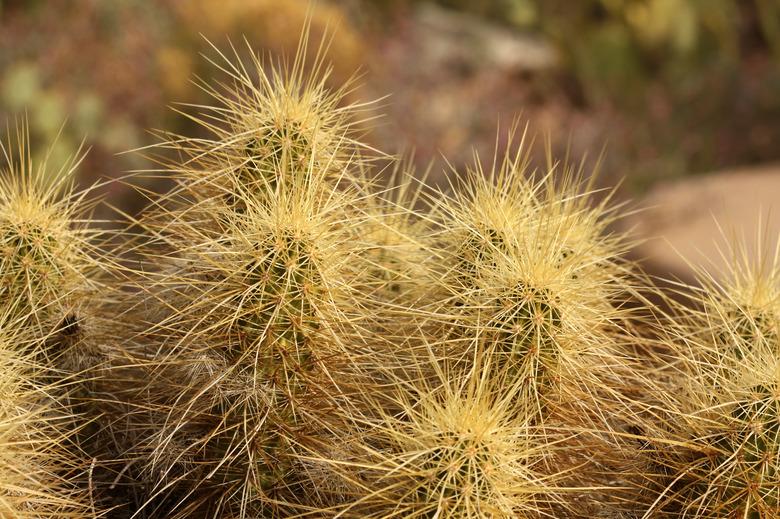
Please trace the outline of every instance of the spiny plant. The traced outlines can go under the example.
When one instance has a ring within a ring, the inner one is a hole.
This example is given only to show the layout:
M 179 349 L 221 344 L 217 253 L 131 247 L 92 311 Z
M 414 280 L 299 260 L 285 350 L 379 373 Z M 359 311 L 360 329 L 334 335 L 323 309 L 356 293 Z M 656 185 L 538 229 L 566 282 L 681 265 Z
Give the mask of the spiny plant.
M 162 309 L 164 313 L 150 316 L 157 352 L 150 358 L 149 371 L 155 379 L 149 389 L 167 399 L 170 409 L 159 431 L 152 435 L 151 471 L 155 474 L 180 470 L 161 461 L 194 457 L 193 470 L 177 476 L 215 485 L 235 502 L 215 502 L 226 510 L 252 510 L 254 501 L 268 507 L 272 498 L 261 495 L 278 487 L 290 466 L 284 454 L 307 435 L 306 413 L 325 412 L 328 403 L 318 393 L 334 385 L 332 372 L 350 353 L 353 341 L 361 341 L 362 249 L 349 227 L 361 224 L 356 218 L 346 219 L 345 193 L 303 187 L 281 191 L 272 199 L 254 203 L 247 196 L 244 211 L 213 212 L 217 220 L 203 227 L 185 221 L 171 227 L 165 237 L 172 242 L 174 267 L 153 276 L 146 305 Z
M 79 153 L 56 168 L 50 164 L 48 155 L 38 162 L 32 160 L 26 123 L 21 123 L 13 134 L 9 130 L 8 141 L 0 146 L 5 162 L 0 174 L 0 311 L 10 312 L 21 321 L 16 325 L 26 329 L 38 338 L 43 346 L 37 349 L 40 365 L 61 371 L 54 377 L 81 374 L 85 380 L 96 375 L 87 372 L 99 363 L 100 347 L 94 336 L 86 337 L 85 329 L 99 329 L 111 291 L 107 283 L 108 274 L 117 272 L 115 263 L 105 248 L 109 233 L 95 228 L 90 221 L 91 213 L 99 200 L 92 196 L 93 189 L 75 190 L 75 172 L 85 155 Z
M 20 358 L 8 362 L 24 369 L 19 387 L 40 401 L 40 411 L 30 403 L 19 403 L 39 430 L 31 430 L 30 449 L 41 443 L 44 458 L 50 450 L 53 460 L 68 470 L 67 474 L 52 473 L 47 475 L 51 482 L 73 489 L 85 476 L 85 470 L 75 471 L 81 461 L 76 454 L 86 449 L 95 457 L 93 468 L 101 469 L 98 458 L 103 452 L 91 438 L 99 429 L 95 421 L 98 412 L 92 405 L 96 380 L 102 375 L 105 343 L 117 327 L 105 324 L 110 321 L 108 273 L 114 272 L 116 266 L 105 249 L 107 233 L 90 226 L 89 218 L 96 203 L 92 189 L 75 190 L 75 171 L 84 156 L 79 153 L 56 169 L 50 164 L 48 154 L 41 161 L 32 161 L 27 124 L 22 122 L 1 146 L 5 163 L 0 175 L 0 280 L 0 313 L 3 317 L 3 330 L 9 334 L 8 354 Z M 18 426 L 12 416 L 8 422 L 9 437 L 25 428 L 25 418 L 20 413 Z M 73 454 L 73 459 L 55 459 L 57 452 Z M 63 514 L 68 513 L 68 504 L 63 500 Z M 85 512 L 72 514 L 81 517 L 89 516 Z
M 564 435 L 541 438 L 546 434 L 539 428 L 516 415 L 514 402 L 521 385 L 501 385 L 485 371 L 473 370 L 466 376 L 450 373 L 438 359 L 431 358 L 429 368 L 435 372 L 433 377 L 412 367 L 406 377 L 397 380 L 383 393 L 366 393 L 365 398 L 374 401 L 368 407 L 378 411 L 372 416 L 351 415 L 354 431 L 363 431 L 347 442 L 341 457 L 317 460 L 321 465 L 330 466 L 329 481 L 342 481 L 341 485 L 330 485 L 334 505 L 328 511 L 335 516 L 384 518 L 397 517 L 547 517 L 559 503 L 561 489 L 555 487 L 561 477 L 549 456 L 556 441 L 565 441 Z M 388 377 L 399 376 L 394 370 Z
M 50 369 L 39 364 L 41 341 L 20 330 L 25 329 L 15 312 L 6 309 L 0 318 L 0 516 L 16 519 L 69 518 L 86 518 L 100 516 L 85 489 L 76 485 L 89 466 L 67 437 L 78 430 L 76 419 L 62 397 L 67 391 L 62 382 L 44 382 Z
M 6 162 L 0 184 L 0 316 L 0 446 L 0 512 L 11 517 L 90 517 L 102 503 L 116 504 L 133 518 L 398 517 L 674 517 L 767 519 L 778 515 L 780 363 L 778 356 L 778 267 L 751 269 L 742 258 L 724 284 L 705 277 L 695 311 L 683 307 L 650 338 L 642 337 L 633 321 L 647 319 L 643 276 L 622 255 L 631 245 L 623 234 L 610 231 L 619 214 L 611 191 L 598 193 L 583 166 L 553 161 L 534 170 L 525 132 L 517 148 L 487 167 L 480 160 L 447 190 L 426 191 L 399 160 L 390 183 L 380 182 L 379 153 L 359 141 L 366 105 L 346 102 L 353 84 L 331 90 L 322 53 L 306 68 L 306 35 L 292 63 L 218 52 L 212 63 L 227 79 L 200 83 L 215 105 L 191 107 L 205 138 L 162 134 L 160 170 L 175 186 L 166 196 L 150 195 L 151 208 L 133 222 L 125 287 L 98 274 L 115 268 L 85 221 L 92 203 L 68 181 L 78 157 L 53 174 L 45 162 L 33 166 L 26 144 L 16 156 L 4 146 Z M 95 457 L 87 479 L 82 456 L 69 452 L 73 436 Z
M 780 346 L 778 325 L 780 324 L 780 270 L 777 266 L 777 260 L 768 261 L 769 256 L 761 257 L 761 251 L 757 252 L 759 258 L 758 262 L 750 259 L 749 253 L 744 246 L 733 246 L 728 263 L 733 270 L 726 273 L 724 280 L 717 282 L 710 276 L 700 276 L 705 289 L 702 295 L 702 303 L 706 313 L 710 316 L 709 322 L 715 327 L 711 331 L 722 346 L 724 353 L 737 359 L 744 355 L 746 348 L 750 349 L 755 342 L 767 342 Z M 718 325 L 724 329 L 718 330 Z
M 429 285 L 437 289 L 422 311 L 427 332 L 438 339 L 438 355 L 456 370 L 491 369 L 490 377 L 499 385 L 518 388 L 514 401 L 518 419 L 528 421 L 541 430 L 534 448 L 554 451 L 564 476 L 559 486 L 570 488 L 559 495 L 558 509 L 567 517 L 592 514 L 596 509 L 608 509 L 613 513 L 638 507 L 642 497 L 626 490 L 635 484 L 635 433 L 644 430 L 645 415 L 638 412 L 637 402 L 649 387 L 648 374 L 632 349 L 641 340 L 630 321 L 638 316 L 643 305 L 640 276 L 632 264 L 621 257 L 630 245 L 624 235 L 607 232 L 618 216 L 609 191 L 599 200 L 582 168 L 548 159 L 544 172 L 531 171 L 525 134 L 517 149 L 486 170 L 479 161 L 453 188 L 453 194 L 435 193 L 432 218 L 436 223 L 433 254 L 443 258 Z M 546 444 L 546 438 L 567 432 L 572 435 L 567 442 Z
M 780 308 L 778 277 L 778 254 L 772 259 L 759 253 L 759 260 L 750 260 L 745 247 L 733 246 L 729 270 L 720 282 L 702 272 L 702 285 L 694 309 L 680 307 L 670 340 L 679 360 L 674 385 L 663 397 L 669 417 L 651 454 L 665 487 L 657 499 L 657 511 L 697 518 L 733 517 L 764 519 L 777 517 L 780 512 L 780 348 L 776 333 Z
M 621 235 L 607 235 L 606 228 L 615 218 L 615 209 L 609 207 L 609 196 L 592 205 L 588 186 L 577 171 L 564 164 L 560 181 L 553 180 L 560 167 L 551 161 L 545 175 L 535 181 L 530 175 L 522 140 L 518 153 L 506 157 L 486 175 L 481 165 L 466 173 L 459 190 L 449 197 L 438 193 L 433 211 L 439 226 L 437 236 L 444 262 L 434 282 L 441 294 L 432 305 L 432 319 L 441 321 L 452 340 L 443 342 L 451 348 L 447 354 L 468 362 L 476 355 L 474 348 L 488 350 L 498 359 L 493 365 L 497 370 L 510 370 L 526 389 L 520 403 L 531 406 L 536 414 L 543 415 L 546 404 L 561 401 L 606 405 L 617 396 L 599 392 L 611 390 L 611 383 L 618 383 L 617 371 L 627 368 L 626 357 L 619 344 L 626 339 L 624 302 L 635 295 L 630 264 L 620 259 L 627 245 Z M 480 341 L 472 342 L 475 330 Z M 468 340 L 458 341 L 458 333 Z
M 366 275 L 373 280 L 376 301 L 404 312 L 417 305 L 423 298 L 421 280 L 425 277 L 430 259 L 427 254 L 430 249 L 428 242 L 429 232 L 427 219 L 415 210 L 415 206 L 421 199 L 424 186 L 423 180 L 417 178 L 407 161 L 400 160 L 395 163 L 388 180 L 380 183 L 368 178 L 365 172 L 361 170 L 360 185 L 369 190 L 360 204 L 367 221 L 359 229 L 357 238 L 366 243 L 370 267 Z
M 235 82 L 229 96 L 213 92 L 218 105 L 208 126 L 216 135 L 212 141 L 175 138 L 161 145 L 182 150 L 185 158 L 170 168 L 178 186 L 137 223 L 153 238 L 145 246 L 147 271 L 139 278 L 140 300 L 134 313 L 141 315 L 140 334 L 130 347 L 150 382 L 135 394 L 143 404 L 132 420 L 139 420 L 138 452 L 144 453 L 138 478 L 150 487 L 150 498 L 141 506 L 150 513 L 179 517 L 225 515 L 284 514 L 285 501 L 295 502 L 296 452 L 318 442 L 332 427 L 326 418 L 343 385 L 362 372 L 351 368 L 353 357 L 361 355 L 374 323 L 372 294 L 380 288 L 367 272 L 371 267 L 370 252 L 386 247 L 363 236 L 367 220 L 379 226 L 381 214 L 368 215 L 369 197 L 377 196 L 366 179 L 356 180 L 363 161 L 355 156 L 357 144 L 349 138 L 351 110 L 336 107 L 342 93 L 330 94 L 322 82 L 305 80 L 300 51 L 290 71 L 280 65 L 267 72 L 257 57 L 252 57 L 253 76 L 239 60 L 222 68 Z
M 96 267 L 93 241 L 94 233 L 84 223 L 94 203 L 86 199 L 87 191 L 73 192 L 74 172 L 84 155 L 77 155 L 57 169 L 50 168 L 47 157 L 35 164 L 31 158 L 26 125 L 19 125 L 15 134 L 8 132 L 8 142 L 1 147 L 5 164 L 0 175 L 0 302 L 7 309 L 11 304 L 20 316 L 26 316 L 44 335 L 59 324 L 84 298 L 96 286 L 89 275 Z
M 196 106 L 201 112 L 184 114 L 206 131 L 209 137 L 199 139 L 166 135 L 166 143 L 161 148 L 170 148 L 183 157 L 176 162 L 163 161 L 166 168 L 177 173 L 179 182 L 187 185 L 186 194 L 197 200 L 219 197 L 235 209 L 241 210 L 242 196 L 235 190 L 251 190 L 256 197 L 276 190 L 280 179 L 287 178 L 286 187 L 296 186 L 295 175 L 304 180 L 310 175 L 337 185 L 352 168 L 346 164 L 356 162 L 360 150 L 368 147 L 357 140 L 357 131 L 370 117 L 360 117 L 367 105 L 357 103 L 347 104 L 343 102 L 353 89 L 351 80 L 334 91 L 327 86 L 331 69 L 323 60 L 327 44 L 325 39 L 313 62 L 307 63 L 308 33 L 305 29 L 293 62 L 267 62 L 249 49 L 250 60 L 242 59 L 242 53 L 232 46 L 232 57 L 213 47 L 220 59 L 209 60 L 212 65 L 227 76 L 228 81 L 212 82 L 202 81 L 199 85 L 214 102 L 213 106 Z

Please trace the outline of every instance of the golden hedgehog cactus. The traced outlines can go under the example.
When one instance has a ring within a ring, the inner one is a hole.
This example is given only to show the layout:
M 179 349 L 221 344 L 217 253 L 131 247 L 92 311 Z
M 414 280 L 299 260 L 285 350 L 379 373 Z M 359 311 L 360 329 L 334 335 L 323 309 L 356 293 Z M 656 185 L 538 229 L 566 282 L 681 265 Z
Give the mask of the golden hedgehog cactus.
M 587 188 L 576 171 L 564 166 L 561 181 L 553 180 L 558 168 L 553 163 L 541 180 L 530 179 L 522 143 L 516 156 L 509 156 L 487 176 L 480 167 L 466 174 L 462 190 L 449 197 L 439 194 L 434 211 L 440 225 L 436 235 L 445 260 L 434 282 L 441 294 L 433 304 L 432 319 L 440 321 L 452 340 L 443 342 L 449 351 L 445 354 L 470 364 L 477 355 L 495 356 L 494 369 L 510 373 L 526 388 L 518 402 L 542 419 L 548 404 L 580 405 L 593 411 L 618 399 L 615 372 L 628 369 L 628 355 L 620 346 L 626 338 L 624 304 L 634 293 L 631 265 L 620 258 L 627 244 L 621 235 L 607 235 L 606 228 L 615 218 L 608 199 L 592 205 Z
M 89 212 L 91 205 L 85 199 L 86 191 L 73 192 L 73 174 L 82 158 L 78 155 L 55 170 L 48 165 L 48 158 L 36 164 L 31 158 L 26 127 L 21 125 L 16 131 L 15 142 L 9 137 L 9 142 L 2 147 L 6 165 L 0 174 L 0 297 L 1 305 L 13 305 L 19 316 L 25 316 L 45 334 L 58 325 L 95 285 L 89 274 L 95 269 L 93 237 L 94 232 L 87 228 L 83 219 Z
M 76 191 L 74 173 L 84 155 L 78 154 L 57 168 L 52 167 L 47 154 L 41 161 L 33 161 L 26 124 L 21 124 L 1 147 L 5 162 L 0 172 L 0 310 L 4 378 L 8 376 L 8 386 L 3 389 L 3 438 L 8 449 L 18 449 L 18 455 L 4 457 L 4 472 L 0 479 L 8 483 L 8 503 L 30 501 L 28 505 L 19 504 L 18 516 L 13 514 L 8 504 L 2 517 L 95 517 L 100 496 L 92 495 L 90 506 L 78 501 L 90 462 L 85 462 L 83 451 L 96 428 L 88 425 L 95 417 L 85 399 L 94 397 L 89 390 L 100 376 L 99 367 L 103 360 L 101 338 L 94 332 L 103 325 L 106 308 L 101 304 L 110 298 L 102 275 L 113 270 L 114 264 L 102 250 L 101 232 L 90 228 L 88 218 L 95 203 L 90 197 L 91 190 Z M 31 485 L 28 495 L 24 481 L 43 485 L 40 490 Z M 9 489 L 18 484 L 18 495 Z M 46 484 L 52 489 L 46 496 Z
M 488 168 L 479 162 L 445 192 L 425 189 L 399 160 L 390 183 L 381 182 L 380 154 L 358 140 L 366 105 L 346 102 L 352 86 L 331 90 L 323 57 L 305 67 L 308 41 L 305 35 L 293 62 L 265 62 L 254 54 L 248 61 L 221 53 L 212 63 L 228 80 L 201 84 L 215 104 L 189 116 L 207 135 L 198 139 L 166 134 L 158 148 L 177 159 L 159 159 L 176 186 L 132 224 L 143 231 L 129 245 L 139 268 L 120 289 L 98 273 L 115 268 L 84 221 L 92 205 L 70 182 L 78 157 L 57 171 L 31 161 L 22 128 L 18 156 L 3 147 L 7 164 L 0 176 L 0 433 L 0 515 L 11 517 L 93 517 L 105 502 L 136 518 L 391 517 L 515 518 L 664 517 L 767 519 L 777 517 L 780 486 L 780 268 L 777 261 L 755 267 L 740 256 L 725 283 L 704 277 L 695 310 L 678 306 L 674 319 L 652 337 L 640 337 L 635 322 L 650 316 L 642 292 L 647 281 L 623 255 L 631 245 L 623 234 L 610 232 L 619 212 L 610 192 L 598 194 L 582 168 L 553 162 L 532 170 L 525 134 L 516 150 Z M 85 462 L 69 448 L 76 442 L 96 453 L 85 484 Z
M 429 363 L 409 368 L 408 377 L 396 378 L 398 371 L 385 373 L 392 382 L 385 392 L 366 393 L 369 415 L 350 415 L 346 421 L 357 434 L 345 443 L 350 448 L 331 460 L 318 459 L 321 465 L 330 465 L 329 480 L 342 481 L 342 485 L 331 485 L 332 497 L 328 512 L 338 517 L 368 517 L 382 519 L 394 517 L 450 517 L 454 518 L 507 517 L 542 518 L 568 510 L 565 495 L 578 489 L 561 485 L 568 469 L 555 466 L 555 445 L 569 440 L 576 433 L 546 430 L 517 414 L 516 401 L 523 389 L 519 382 L 512 384 L 486 375 L 489 371 L 476 369 L 465 375 L 450 372 L 440 359 L 430 358 Z
M 55 378 L 70 377 L 69 383 L 87 384 L 98 376 L 97 369 L 103 358 L 101 341 L 111 335 L 112 312 L 108 308 L 114 289 L 111 284 L 119 270 L 106 245 L 112 234 L 91 225 L 90 216 L 98 201 L 93 196 L 93 188 L 77 190 L 75 184 L 76 170 L 84 156 L 78 153 L 58 167 L 53 167 L 47 154 L 42 160 L 32 161 L 27 125 L 22 123 L 1 147 L 6 164 L 0 170 L 0 312 L 8 312 L 20 330 L 31 333 L 41 345 L 36 349 L 41 367 L 53 370 L 49 375 Z
M 364 274 L 371 268 L 369 251 L 378 249 L 361 232 L 367 221 L 378 222 L 381 216 L 367 214 L 370 186 L 356 181 L 362 162 L 354 155 L 358 145 L 350 139 L 351 110 L 336 107 L 340 94 L 327 92 L 321 80 L 308 81 L 297 58 L 290 70 L 276 67 L 268 71 L 253 57 L 251 77 L 242 63 L 225 66 L 235 82 L 229 96 L 215 93 L 221 125 L 211 141 L 176 139 L 167 144 L 195 157 L 170 166 L 179 186 L 140 222 L 154 238 L 147 248 L 149 270 L 138 281 L 143 294 L 144 341 L 134 349 L 151 382 L 140 391 L 151 396 L 152 417 L 139 413 L 144 436 L 138 440 L 141 451 L 147 453 L 140 476 L 153 489 L 144 509 L 186 518 L 195 513 L 252 517 L 256 514 L 280 514 L 301 498 L 293 491 L 298 455 L 329 435 L 328 413 L 352 377 L 361 375 L 350 363 L 365 347 L 373 320 L 376 281 Z
M 251 190 L 254 197 L 275 192 L 280 179 L 285 179 L 288 188 L 312 177 L 333 184 L 341 182 L 351 169 L 363 144 L 356 140 L 356 133 L 364 121 L 359 118 L 366 106 L 342 102 L 352 89 L 349 82 L 333 92 L 326 84 L 331 69 L 325 65 L 320 55 L 307 68 L 308 37 L 304 34 L 293 62 L 266 62 L 249 49 L 251 58 L 247 63 L 234 47 L 232 58 L 213 47 L 220 57 L 211 63 L 229 77 L 227 82 L 215 84 L 204 83 L 200 87 L 214 100 L 214 106 L 199 107 L 203 113 L 188 116 L 209 134 L 208 138 L 194 139 L 178 136 L 168 136 L 160 148 L 170 148 L 185 158 L 173 163 L 165 162 L 166 167 L 176 174 L 185 191 L 184 195 L 200 201 L 222 197 L 222 202 L 241 211 L 242 195 Z
M 279 486 L 290 467 L 291 452 L 310 430 L 306 414 L 325 412 L 328 398 L 318 395 L 335 384 L 332 379 L 360 335 L 362 287 L 361 266 L 362 249 L 350 226 L 360 225 L 360 220 L 346 218 L 350 204 L 346 193 L 301 187 L 281 191 L 263 203 L 246 198 L 243 211 L 212 212 L 216 219 L 201 228 L 200 222 L 175 224 L 167 238 L 174 251 L 172 268 L 152 277 L 149 306 L 163 308 L 167 316 L 152 315 L 151 331 L 160 345 L 148 368 L 155 378 L 158 371 L 163 377 L 150 385 L 155 391 L 170 369 L 179 377 L 162 390 L 173 406 L 159 432 L 154 435 L 152 460 L 170 459 L 179 432 L 186 434 L 180 459 L 193 458 L 194 472 L 181 477 L 203 478 L 196 485 L 215 484 L 233 499 L 216 505 L 225 511 L 268 507 L 275 498 L 262 494 Z M 165 474 L 174 467 L 158 467 Z M 180 376 L 184 365 L 189 365 L 184 376 Z
M 680 361 L 676 367 L 673 387 L 663 397 L 669 417 L 651 454 L 664 488 L 657 499 L 657 513 L 696 518 L 737 517 L 752 519 L 776 518 L 780 512 L 780 345 L 776 331 L 780 321 L 780 266 L 777 255 L 772 259 L 759 253 L 759 260 L 750 260 L 744 248 L 735 245 L 731 268 L 719 282 L 704 273 L 696 309 L 680 308 L 670 341 Z

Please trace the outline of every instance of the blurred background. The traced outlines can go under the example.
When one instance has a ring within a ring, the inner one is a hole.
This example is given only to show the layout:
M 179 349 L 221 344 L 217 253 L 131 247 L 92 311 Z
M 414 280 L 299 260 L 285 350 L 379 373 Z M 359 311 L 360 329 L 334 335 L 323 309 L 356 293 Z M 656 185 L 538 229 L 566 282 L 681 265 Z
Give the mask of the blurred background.
M 80 172 L 83 184 L 153 166 L 141 154 L 121 152 L 156 142 L 150 128 L 195 136 L 200 131 L 170 107 L 178 103 L 209 103 L 208 97 L 190 80 L 195 76 L 207 78 L 214 72 L 200 53 L 214 56 L 201 34 L 222 48 L 245 37 L 255 49 L 275 55 L 294 53 L 305 18 L 310 12 L 314 42 L 330 29 L 333 35 L 329 56 L 335 68 L 331 80 L 337 86 L 359 70 L 362 82 L 349 101 L 385 98 L 371 110 L 384 114 L 365 136 L 369 143 L 389 153 L 414 151 L 415 163 L 423 170 L 431 164 L 430 182 L 441 183 L 448 164 L 459 170 L 471 162 L 474 149 L 489 161 L 497 141 L 519 114 L 541 141 L 549 136 L 554 151 L 594 163 L 606 146 L 598 182 L 604 186 L 620 185 L 617 197 L 645 210 L 623 222 L 647 242 L 635 252 L 657 271 L 684 276 L 687 268 L 678 252 L 697 263 L 696 255 L 711 259 L 719 254 L 711 244 L 713 236 L 737 228 L 754 237 L 759 219 L 767 242 L 775 243 L 778 231 L 770 205 L 780 197 L 780 0 L 317 0 L 93 0 L 0 0 L 0 114 L 5 122 L 27 115 L 36 152 L 43 153 L 57 136 L 53 160 L 73 154 L 83 140 L 90 150 Z M 144 202 L 122 183 L 105 187 L 108 202 L 132 213 Z M 164 190 L 164 184 L 145 186 Z

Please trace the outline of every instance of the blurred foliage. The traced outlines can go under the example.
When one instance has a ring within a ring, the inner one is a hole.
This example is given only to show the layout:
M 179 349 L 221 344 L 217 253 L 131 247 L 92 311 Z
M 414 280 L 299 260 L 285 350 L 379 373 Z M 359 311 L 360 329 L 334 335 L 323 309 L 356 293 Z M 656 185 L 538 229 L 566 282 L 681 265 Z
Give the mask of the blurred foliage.
M 608 166 L 617 177 L 628 177 L 627 187 L 639 193 L 654 181 L 715 169 L 760 162 L 779 160 L 780 118 L 780 0 L 434 0 L 439 4 L 493 20 L 498 24 L 543 37 L 555 44 L 564 60 L 561 68 L 548 84 L 565 92 L 573 107 L 612 127 L 605 135 L 609 142 Z M 420 1 L 410 0 L 406 5 L 411 8 Z
M 241 40 L 245 38 L 252 48 L 263 49 L 271 55 L 278 55 L 295 49 L 305 20 L 309 17 L 312 29 L 309 39 L 314 43 L 309 47 L 310 57 L 317 53 L 319 41 L 327 34 L 334 36 L 329 40 L 329 54 L 332 58 L 336 77 L 343 80 L 351 75 L 361 65 L 364 49 L 361 44 L 361 36 L 351 27 L 337 7 L 323 2 L 311 3 L 301 0 L 280 2 L 276 0 L 191 0 L 187 2 L 172 2 L 172 6 L 177 24 L 173 38 L 180 53 L 186 53 L 190 61 L 192 57 L 190 49 L 204 46 L 202 36 L 213 42 L 219 43 L 228 35 L 238 47 L 245 46 Z M 202 60 L 195 60 L 203 67 Z
M 593 100 L 611 99 L 629 103 L 638 99 L 637 90 L 647 85 L 650 79 L 662 79 L 667 86 L 685 88 L 685 79 L 716 67 L 733 72 L 751 46 L 765 45 L 771 48 L 776 60 L 780 60 L 780 0 L 579 0 L 575 2 L 568 0 L 438 0 L 442 4 L 467 10 L 520 28 L 539 31 L 553 39 L 568 59 L 568 65 L 580 81 L 587 97 Z

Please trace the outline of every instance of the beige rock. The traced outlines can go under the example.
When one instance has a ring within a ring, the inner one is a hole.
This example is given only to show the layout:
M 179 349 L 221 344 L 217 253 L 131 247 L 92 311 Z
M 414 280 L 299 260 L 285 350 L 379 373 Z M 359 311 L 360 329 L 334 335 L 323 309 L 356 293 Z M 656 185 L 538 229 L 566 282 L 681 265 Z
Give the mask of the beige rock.
M 728 263 L 730 255 L 728 244 L 737 239 L 744 241 L 749 254 L 755 258 L 762 249 L 774 254 L 780 231 L 780 164 L 720 172 L 659 185 L 637 204 L 642 210 L 626 220 L 626 224 L 633 227 L 635 236 L 647 240 L 635 250 L 636 257 L 643 261 L 650 273 L 666 277 L 677 277 L 687 281 L 692 278 L 693 266 L 705 268 L 715 275 Z

